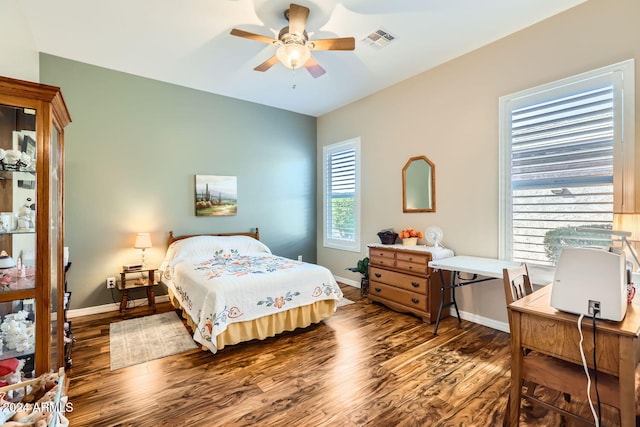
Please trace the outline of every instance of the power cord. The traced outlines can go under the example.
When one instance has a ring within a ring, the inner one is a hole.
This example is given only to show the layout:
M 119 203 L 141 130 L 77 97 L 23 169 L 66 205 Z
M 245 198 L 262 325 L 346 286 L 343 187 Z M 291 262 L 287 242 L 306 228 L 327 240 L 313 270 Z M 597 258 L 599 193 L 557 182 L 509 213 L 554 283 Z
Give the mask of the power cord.
M 596 315 L 599 314 L 599 310 L 594 309 L 594 314 L 592 318 L 593 330 L 593 357 L 594 375 L 594 379 L 596 395 L 598 410 L 598 419 L 601 424 L 601 413 L 602 415 L 600 398 L 598 390 L 598 375 L 596 355 L 597 354 L 596 331 Z
M 596 427 L 600 426 L 599 416 L 596 412 L 592 402 L 590 392 L 591 384 L 591 380 L 586 359 L 584 352 L 583 345 L 582 346 L 584 338 L 582 331 L 582 321 L 584 317 L 584 314 L 580 314 L 577 325 L 580 337 L 579 347 L 584 370 L 587 378 L 587 396 L 589 404 L 594 420 Z
M 119 301 L 116 301 L 116 296 L 115 298 L 114 289 L 116 288 L 110 288 L 112 300 L 114 304 L 119 304 Z

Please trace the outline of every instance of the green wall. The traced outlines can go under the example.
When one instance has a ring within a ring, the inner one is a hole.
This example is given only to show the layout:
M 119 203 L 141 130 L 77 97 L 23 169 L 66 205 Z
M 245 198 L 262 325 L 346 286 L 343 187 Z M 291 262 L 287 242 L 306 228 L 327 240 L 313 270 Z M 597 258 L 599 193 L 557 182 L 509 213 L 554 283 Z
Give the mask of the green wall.
M 105 277 L 116 276 L 120 265 L 140 261 L 140 252 L 132 248 L 136 232 L 150 231 L 154 247 L 147 251 L 147 264 L 159 264 L 163 258 L 169 229 L 176 234 L 245 231 L 259 227 L 261 238 L 275 254 L 292 258 L 302 255 L 305 261 L 316 262 L 316 118 L 156 81 L 48 55 L 40 54 L 40 82 L 61 87 L 72 118 L 65 134 L 65 245 L 69 247 L 72 266 L 67 280 L 72 293 L 71 310 L 108 304 L 119 299 L 119 292 L 106 289 Z M 194 211 L 194 174 L 237 176 L 238 194 L 238 212 L 236 216 L 218 217 L 196 217 Z M 134 298 L 144 298 L 141 291 Z

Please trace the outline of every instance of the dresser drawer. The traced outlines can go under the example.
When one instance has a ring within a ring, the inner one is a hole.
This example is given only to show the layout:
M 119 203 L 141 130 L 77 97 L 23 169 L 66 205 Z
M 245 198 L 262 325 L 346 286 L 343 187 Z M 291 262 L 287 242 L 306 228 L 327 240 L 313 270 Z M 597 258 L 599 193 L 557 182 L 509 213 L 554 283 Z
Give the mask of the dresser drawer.
M 395 266 L 398 270 L 402 270 L 408 272 L 406 273 L 414 274 L 427 275 L 429 272 L 429 268 L 427 264 L 420 264 L 412 262 L 397 260 Z
M 370 280 L 400 288 L 413 292 L 419 293 L 423 295 L 428 295 L 428 278 L 416 276 L 374 267 L 370 267 Z
M 369 295 L 372 300 L 378 300 L 394 302 L 415 310 L 422 312 L 427 312 L 427 296 L 401 289 L 397 287 L 391 286 L 375 281 L 371 281 L 369 292 Z
M 369 253 L 370 261 L 370 265 L 376 265 L 393 267 L 395 264 L 395 253 L 396 252 L 382 249 L 370 249 L 370 255 Z
M 404 251 L 398 251 L 396 255 L 396 260 L 406 262 L 427 265 L 430 260 L 431 262 L 431 255 L 427 253 L 423 254 L 412 252 Z

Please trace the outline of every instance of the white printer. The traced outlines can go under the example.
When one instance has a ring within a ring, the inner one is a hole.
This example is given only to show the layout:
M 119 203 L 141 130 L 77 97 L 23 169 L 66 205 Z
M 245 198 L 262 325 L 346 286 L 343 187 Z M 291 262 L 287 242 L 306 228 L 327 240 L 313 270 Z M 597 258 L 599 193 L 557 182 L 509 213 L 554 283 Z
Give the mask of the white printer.
M 616 321 L 620 321 L 625 317 L 627 306 L 626 260 L 624 253 L 620 254 L 611 252 L 604 249 L 571 247 L 563 248 L 557 263 L 551 295 L 551 306 L 562 311 L 589 316 L 594 316 L 593 306 L 597 308 L 596 318 Z

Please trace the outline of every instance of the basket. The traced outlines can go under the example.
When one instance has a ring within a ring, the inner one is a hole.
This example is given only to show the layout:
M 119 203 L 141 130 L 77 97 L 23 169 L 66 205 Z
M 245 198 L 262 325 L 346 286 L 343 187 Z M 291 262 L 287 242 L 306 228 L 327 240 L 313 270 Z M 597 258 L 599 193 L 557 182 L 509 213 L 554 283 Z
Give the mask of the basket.
M 383 232 L 382 231 L 377 233 L 378 237 L 379 237 L 382 244 L 390 245 L 395 243 L 398 236 L 398 234 L 394 232 L 388 230 Z
M 402 240 L 402 244 L 405 246 L 416 246 L 418 238 L 416 237 L 411 237 L 407 238 L 403 238 Z

